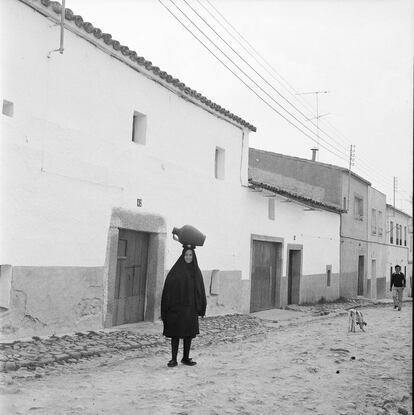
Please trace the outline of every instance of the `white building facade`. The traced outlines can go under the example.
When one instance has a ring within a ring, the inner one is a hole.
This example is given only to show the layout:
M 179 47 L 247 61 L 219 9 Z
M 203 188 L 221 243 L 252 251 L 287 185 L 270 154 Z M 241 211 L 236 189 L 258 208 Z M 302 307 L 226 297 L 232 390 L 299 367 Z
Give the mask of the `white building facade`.
M 390 291 L 389 293 L 391 273 L 395 271 L 395 265 L 401 265 L 401 271 L 405 274 L 407 282 L 406 290 L 405 290 L 403 295 L 412 296 L 412 267 L 413 249 L 412 245 L 413 241 L 412 236 L 412 217 L 406 213 L 400 210 L 395 208 L 391 205 L 387 204 L 387 232 L 387 288 L 388 296 L 392 296 Z
M 55 2 L 28 0 L 4 0 L 2 4 L 2 31 L 1 64 L 2 68 L 1 163 L 2 169 L 1 202 L 1 330 L 4 337 L 107 327 L 137 321 L 158 319 L 161 291 L 165 276 L 180 254 L 183 247 L 172 239 L 171 228 L 191 224 L 207 235 L 205 246 L 197 250 L 208 296 L 207 314 L 250 311 L 319 299 L 323 294 L 312 292 L 311 276 L 326 275 L 333 287 L 339 274 L 339 236 L 340 216 L 337 212 L 321 209 L 310 212 L 302 203 L 285 203 L 286 198 L 271 192 L 268 198 L 248 185 L 248 134 L 256 128 L 187 87 L 71 12 L 66 10 L 64 54 L 53 52 L 59 40 L 59 5 Z M 258 279 L 261 257 L 270 271 L 266 290 Z M 338 298 L 333 288 L 329 292 L 329 298 Z M 270 293 L 270 298 L 262 298 L 265 292 Z

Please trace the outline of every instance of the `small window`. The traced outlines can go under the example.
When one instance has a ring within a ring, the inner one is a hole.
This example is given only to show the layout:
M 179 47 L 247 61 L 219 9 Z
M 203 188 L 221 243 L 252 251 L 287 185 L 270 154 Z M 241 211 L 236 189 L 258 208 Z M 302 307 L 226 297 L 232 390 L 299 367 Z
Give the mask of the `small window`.
M 331 285 L 331 277 L 332 265 L 327 265 L 326 268 L 327 284 L 328 287 L 332 286 Z
M 354 218 L 359 220 L 363 220 L 364 213 L 363 204 L 363 200 L 361 197 L 357 196 L 355 196 L 354 199 Z
M 273 197 L 268 199 L 268 219 L 273 220 L 275 220 L 275 200 Z
M 215 153 L 215 178 L 220 179 L 224 179 L 225 173 L 225 150 L 221 148 L 217 147 L 216 146 Z
M 394 226 L 393 221 L 390 221 L 390 243 L 393 244 L 393 241 L 394 237 L 393 239 L 394 230 Z
M 146 138 L 147 120 L 147 116 L 136 111 L 135 111 L 133 116 L 132 137 L 132 141 L 138 144 L 146 145 Z
M 377 231 L 377 214 L 376 209 L 372 209 L 371 220 L 371 229 L 372 235 L 376 235 Z
M 394 225 L 396 226 L 396 245 L 399 245 L 400 243 L 400 225 L 398 224 Z
M 4 99 L 3 102 L 2 113 L 7 116 L 9 117 L 13 117 L 14 113 L 14 103 Z
M 407 246 L 407 228 L 405 225 L 404 230 L 404 246 Z

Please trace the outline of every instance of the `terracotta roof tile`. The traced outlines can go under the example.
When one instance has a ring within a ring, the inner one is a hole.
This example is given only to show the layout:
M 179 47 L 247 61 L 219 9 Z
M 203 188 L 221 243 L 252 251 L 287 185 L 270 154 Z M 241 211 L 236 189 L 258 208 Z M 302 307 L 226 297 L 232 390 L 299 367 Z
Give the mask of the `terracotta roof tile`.
M 121 45 L 119 41 L 112 39 L 111 34 L 102 32 L 102 30 L 93 26 L 91 22 L 84 22 L 82 16 L 74 14 L 70 8 L 65 8 L 65 19 L 70 24 L 74 23 L 78 28 L 84 30 L 85 33 L 91 36 L 93 35 L 96 39 L 101 40 L 107 45 L 112 47 L 115 51 L 120 51 L 122 55 L 127 57 L 132 61 L 152 72 L 155 75 L 181 90 L 185 94 L 190 96 L 226 117 L 231 119 L 252 131 L 256 131 L 256 127 L 217 104 L 208 99 L 198 92 L 187 86 L 178 79 L 173 77 L 166 72 L 155 66 L 151 62 L 140 56 L 134 51 L 130 50 L 127 46 Z M 60 3 L 56 1 L 44 0 L 39 1 L 44 7 L 49 8 L 56 14 L 62 14 L 62 7 Z M 29 0 L 34 4 L 37 0 Z
M 341 213 L 346 212 L 334 205 L 329 204 L 312 199 L 296 193 L 294 193 L 278 187 L 264 183 L 256 181 L 249 177 L 248 182 L 254 187 L 261 188 L 269 191 L 292 199 L 317 208 L 330 211 L 336 213 Z

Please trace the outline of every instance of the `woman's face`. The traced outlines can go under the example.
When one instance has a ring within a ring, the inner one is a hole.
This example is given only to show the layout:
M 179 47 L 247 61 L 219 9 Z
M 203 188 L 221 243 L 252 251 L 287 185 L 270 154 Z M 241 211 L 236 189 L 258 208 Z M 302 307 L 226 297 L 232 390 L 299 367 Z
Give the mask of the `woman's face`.
M 193 254 L 191 250 L 187 250 L 184 255 L 184 259 L 186 263 L 191 263 L 193 259 Z

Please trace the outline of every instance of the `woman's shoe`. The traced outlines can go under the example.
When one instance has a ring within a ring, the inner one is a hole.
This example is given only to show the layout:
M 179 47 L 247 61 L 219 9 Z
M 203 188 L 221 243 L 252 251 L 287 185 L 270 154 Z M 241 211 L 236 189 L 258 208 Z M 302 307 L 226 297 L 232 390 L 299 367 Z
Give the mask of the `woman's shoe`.
M 181 361 L 181 363 L 185 365 L 192 366 L 196 365 L 197 363 L 190 358 L 183 358 Z
M 177 366 L 177 361 L 175 360 L 170 360 L 167 365 L 169 367 L 173 367 Z

